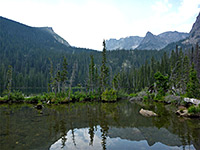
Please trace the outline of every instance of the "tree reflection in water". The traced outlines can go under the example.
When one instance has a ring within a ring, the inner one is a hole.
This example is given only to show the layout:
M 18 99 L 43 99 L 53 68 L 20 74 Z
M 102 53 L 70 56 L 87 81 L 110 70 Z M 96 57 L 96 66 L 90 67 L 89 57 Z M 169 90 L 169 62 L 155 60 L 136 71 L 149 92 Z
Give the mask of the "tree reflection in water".
M 186 149 L 200 149 L 200 119 L 186 119 L 177 117 L 175 114 L 168 110 L 165 105 L 159 105 L 143 106 L 154 111 L 160 115 L 160 117 L 152 118 L 145 118 L 138 113 L 141 107 L 140 105 L 127 102 L 119 102 L 117 103 L 72 103 L 67 105 L 49 106 L 45 106 L 42 114 L 38 113 L 33 106 L 21 105 L 0 105 L 0 148 L 8 150 L 13 149 L 17 150 L 26 149 L 49 149 L 54 150 L 65 149 L 110 149 L 138 149 L 138 147 L 145 149 L 168 149 L 172 148 L 181 149 L 185 148 Z

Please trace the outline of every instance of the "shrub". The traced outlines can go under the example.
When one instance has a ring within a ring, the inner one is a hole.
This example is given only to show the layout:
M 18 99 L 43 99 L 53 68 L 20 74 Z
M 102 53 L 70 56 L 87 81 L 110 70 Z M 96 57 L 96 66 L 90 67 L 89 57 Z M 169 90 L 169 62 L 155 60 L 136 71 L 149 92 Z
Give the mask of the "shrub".
M 46 101 L 51 100 L 55 97 L 55 93 L 43 93 L 43 95 L 41 97 L 42 101 Z
M 8 100 L 8 96 L 6 95 L 2 97 L 0 97 L 0 101 L 7 101 Z
M 124 90 L 119 90 L 117 93 L 117 97 L 120 98 L 125 98 L 129 96 Z
M 78 91 L 76 91 L 73 95 L 73 97 L 71 98 L 73 98 L 77 101 L 82 101 L 87 97 L 85 93 Z
M 24 94 L 23 96 L 22 92 L 18 91 L 13 91 L 10 95 L 10 100 L 15 101 L 24 100 Z
M 106 101 L 116 101 L 117 99 L 117 92 L 113 89 L 109 89 L 111 90 L 106 89 L 101 95 L 101 100 Z
M 192 114 L 199 113 L 200 111 L 200 107 L 199 106 L 195 106 L 193 105 L 189 107 L 188 110 L 189 113 L 194 113 Z
M 148 100 L 148 96 L 143 96 L 144 101 L 145 100 Z
M 26 98 L 25 99 L 26 101 L 32 103 L 39 103 L 37 102 L 42 101 L 42 96 L 38 95 L 34 96 Z
M 128 95 L 131 97 L 137 97 L 138 96 L 137 93 L 132 93 Z

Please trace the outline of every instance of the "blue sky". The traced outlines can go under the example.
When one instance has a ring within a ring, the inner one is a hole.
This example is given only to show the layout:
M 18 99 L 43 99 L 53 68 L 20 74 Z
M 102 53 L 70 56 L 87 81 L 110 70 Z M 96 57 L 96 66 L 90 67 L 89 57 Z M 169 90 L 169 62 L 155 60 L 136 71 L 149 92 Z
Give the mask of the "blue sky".
M 156 35 L 166 31 L 170 31 L 189 32 L 200 10 L 200 0 L 0 0 L 0 15 L 7 18 L 35 27 L 41 27 L 46 26 L 53 27 L 54 31 L 68 41 L 72 46 L 90 48 L 100 50 L 102 49 L 102 43 L 103 39 L 118 38 L 137 35 L 140 36 L 145 36 L 146 32 L 149 31 Z

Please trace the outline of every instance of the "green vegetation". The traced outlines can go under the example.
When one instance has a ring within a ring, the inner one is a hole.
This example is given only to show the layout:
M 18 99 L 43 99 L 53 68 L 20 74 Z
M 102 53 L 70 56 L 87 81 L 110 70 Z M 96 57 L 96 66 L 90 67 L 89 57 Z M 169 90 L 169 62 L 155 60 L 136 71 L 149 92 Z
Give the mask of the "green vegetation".
M 193 105 L 188 108 L 188 113 L 197 114 L 195 113 L 200 113 L 200 104 L 199 106 L 195 106 Z
M 113 101 L 124 97 L 128 97 L 130 93 L 138 93 L 146 88 L 145 95 L 137 95 L 145 99 L 164 100 L 166 95 L 187 96 L 187 97 L 200 98 L 200 88 L 199 84 L 200 76 L 200 53 L 198 43 L 195 48 L 184 50 L 176 45 L 176 49 L 171 51 L 139 50 L 125 50 L 107 51 L 105 41 L 103 41 L 103 50 L 102 52 L 79 48 L 69 47 L 65 46 L 57 41 L 43 29 L 39 31 L 17 23 L 3 19 L 2 22 L 3 26 L 0 35 L 2 35 L 0 51 L 1 64 L 0 65 L 0 96 L 0 100 L 15 101 L 26 100 L 24 101 L 34 102 L 38 99 L 43 102 L 61 103 L 75 101 L 86 101 L 90 100 L 102 101 Z M 28 97 L 23 99 L 23 93 L 27 96 L 26 90 L 31 90 L 30 94 L 37 90 L 41 93 L 48 92 L 44 94 Z M 14 90 L 23 92 L 21 94 L 14 92 Z M 80 87 L 76 91 L 72 87 Z M 129 96 L 136 96 L 133 94 Z
M 118 100 L 117 99 L 117 92 L 115 90 L 111 89 L 110 90 L 106 89 L 101 95 L 101 99 L 104 101 L 110 101 L 110 102 Z
M 194 68 L 194 64 L 192 64 L 192 66 L 190 70 L 189 77 L 189 82 L 187 84 L 186 95 L 189 97 L 194 98 L 192 97 L 200 98 L 200 83 L 198 79 L 196 70 Z
M 50 66 L 49 72 L 50 78 L 48 85 L 48 93 L 45 93 L 41 95 L 38 95 L 24 98 L 23 93 L 18 91 L 16 92 L 12 92 L 12 68 L 10 65 L 7 74 L 7 79 L 8 77 L 7 86 L 7 90 L 5 91 L 6 95 L 5 97 L 1 98 L 1 100 L 15 102 L 22 102 L 35 103 L 55 103 L 53 104 L 66 103 L 76 101 L 97 101 L 97 100 L 110 102 L 108 101 L 116 101 L 118 97 L 117 96 L 117 91 L 113 89 L 111 89 L 109 83 L 108 84 L 109 74 L 109 70 L 107 66 L 106 55 L 106 50 L 105 41 L 103 41 L 102 63 L 101 65 L 100 76 L 98 73 L 97 66 L 94 62 L 94 58 L 92 54 L 91 57 L 91 62 L 89 65 L 89 71 L 87 87 L 85 91 L 81 90 L 74 92 L 72 90 L 73 83 L 76 75 L 77 69 L 77 62 L 74 63 L 71 75 L 71 77 L 68 77 L 68 65 L 66 57 L 63 57 L 63 61 L 61 66 L 58 62 L 55 69 L 53 61 L 49 58 Z M 79 84 L 78 83 L 79 88 L 77 89 L 81 89 L 83 87 Z M 67 91 L 65 90 L 68 89 Z

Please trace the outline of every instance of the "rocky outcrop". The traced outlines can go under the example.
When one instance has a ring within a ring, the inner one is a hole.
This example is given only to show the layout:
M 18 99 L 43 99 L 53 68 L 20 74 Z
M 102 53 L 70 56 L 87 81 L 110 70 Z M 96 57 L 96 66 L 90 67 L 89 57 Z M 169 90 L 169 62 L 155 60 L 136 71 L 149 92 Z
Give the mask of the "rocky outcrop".
M 196 19 L 195 23 L 193 25 L 191 30 L 189 34 L 189 38 L 186 40 L 181 43 L 188 45 L 186 44 L 190 45 L 189 44 L 195 45 L 196 43 L 200 43 L 200 14 L 199 14 Z
M 184 98 L 184 101 L 188 103 L 193 103 L 191 104 L 199 105 L 200 104 L 200 100 L 193 98 Z
M 164 101 L 169 104 L 172 103 L 180 103 L 181 101 L 181 97 L 179 96 L 171 95 L 167 95 L 169 96 L 165 96 Z
M 131 102 L 142 101 L 143 99 L 143 97 L 132 97 L 128 100 Z
M 108 50 L 116 50 L 120 49 L 121 51 L 121 49 L 128 50 L 134 49 L 139 46 L 139 45 L 143 39 L 143 37 L 135 36 L 128 36 L 130 37 L 121 38 L 118 40 L 116 39 L 112 39 L 106 40 L 106 46 Z
M 138 49 L 155 50 L 153 49 L 159 50 L 163 48 L 169 44 L 173 42 L 178 42 L 176 41 L 182 40 L 188 37 L 190 35 L 187 33 L 183 33 L 175 31 L 174 32 L 170 31 L 169 32 L 165 32 L 158 35 L 157 36 L 152 34 L 151 32 L 147 32 L 146 36 L 144 38 L 140 44 L 137 48 Z
M 163 48 L 169 44 L 173 42 L 176 42 L 184 39 L 188 37 L 189 35 L 188 33 L 184 33 L 175 31 L 167 31 L 169 32 L 165 32 L 158 35 L 154 35 L 150 32 L 147 32 L 145 37 L 133 36 L 126 37 L 124 38 L 120 38 L 119 40 L 115 39 L 112 39 L 106 40 L 106 46 L 108 50 L 122 50 L 120 49 L 127 50 L 133 49 L 144 50 L 159 50 Z
M 146 117 L 158 116 L 157 115 L 155 112 L 143 109 L 142 108 L 139 112 L 140 114 Z

